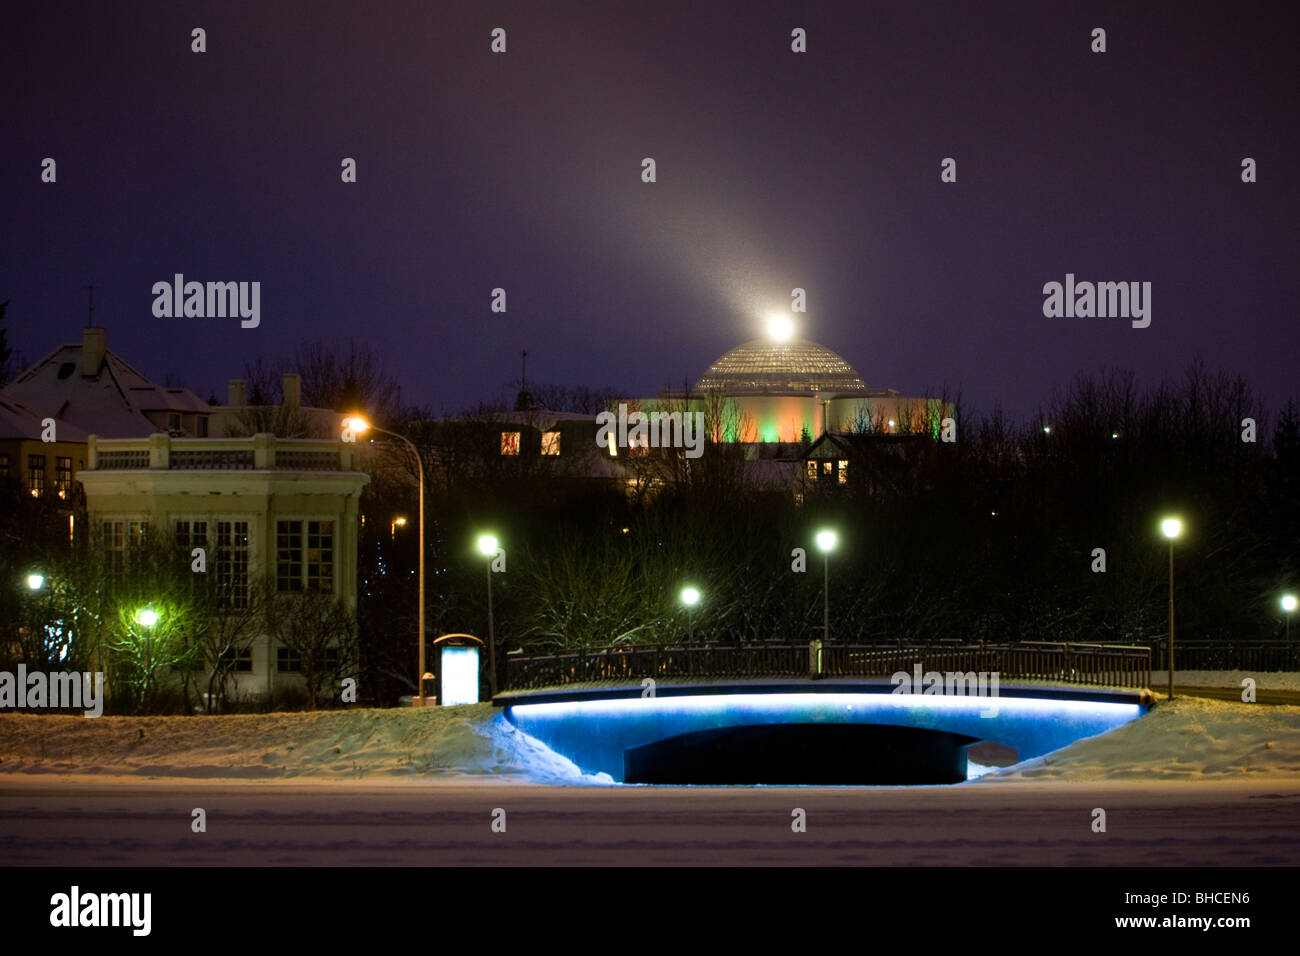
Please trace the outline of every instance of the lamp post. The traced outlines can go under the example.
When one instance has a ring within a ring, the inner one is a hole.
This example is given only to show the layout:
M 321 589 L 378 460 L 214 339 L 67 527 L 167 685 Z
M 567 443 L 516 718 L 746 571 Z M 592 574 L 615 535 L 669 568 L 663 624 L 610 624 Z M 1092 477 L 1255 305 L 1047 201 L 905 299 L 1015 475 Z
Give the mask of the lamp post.
M 408 448 L 415 460 L 418 482 L 418 533 L 419 543 L 418 566 L 418 706 L 425 706 L 424 684 L 426 671 L 425 636 L 425 541 L 423 464 L 418 450 L 405 436 L 371 425 L 358 415 L 342 421 L 343 428 L 356 434 L 371 430 L 399 439 Z M 395 534 L 396 521 L 391 531 Z
M 1174 517 L 1167 517 L 1161 521 L 1160 528 L 1162 533 L 1169 541 L 1169 634 L 1168 657 L 1168 696 L 1171 701 L 1174 697 L 1174 672 L 1175 668 L 1174 653 L 1175 632 L 1174 627 L 1174 578 L 1173 573 L 1174 541 L 1182 534 L 1183 526 L 1181 519 Z
M 810 662 L 810 670 L 813 677 L 820 677 L 822 672 L 822 653 L 823 645 L 829 638 L 829 554 L 837 546 L 838 536 L 834 530 L 825 529 L 818 532 L 815 537 L 816 545 L 822 552 L 824 557 L 823 620 L 823 634 L 821 639 L 816 641 L 812 649 L 813 658 Z
M 1280 605 L 1285 614 L 1286 629 L 1285 634 L 1285 639 L 1289 645 L 1289 626 L 1291 616 L 1299 605 L 1296 596 L 1291 594 L 1281 596 Z
M 681 590 L 680 598 L 683 604 L 687 607 L 688 619 L 688 642 L 693 641 L 693 614 L 695 606 L 699 603 L 701 596 L 700 591 L 696 588 L 692 586 L 687 586 Z
M 46 580 L 43 575 L 39 573 L 32 573 L 27 576 L 26 581 L 27 587 L 33 591 L 38 591 L 42 589 Z
M 490 534 L 483 534 L 478 537 L 476 544 L 480 553 L 486 557 L 488 625 L 488 656 L 489 684 L 490 696 L 495 697 L 497 691 L 496 682 L 493 608 L 492 597 L 492 562 L 500 549 L 499 542 L 495 536 Z

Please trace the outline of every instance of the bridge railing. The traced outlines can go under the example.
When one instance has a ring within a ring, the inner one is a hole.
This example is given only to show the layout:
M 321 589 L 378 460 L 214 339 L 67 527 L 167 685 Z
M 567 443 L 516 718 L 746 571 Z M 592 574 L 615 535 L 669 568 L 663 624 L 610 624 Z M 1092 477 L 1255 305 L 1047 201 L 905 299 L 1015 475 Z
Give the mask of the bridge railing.
M 1300 671 L 1300 642 L 1279 640 L 1191 640 L 1177 639 L 1175 646 L 1175 661 L 1178 671 L 1193 670 L 1221 671 L 1232 670 L 1275 672 L 1282 671 Z M 1168 670 L 1168 642 L 1166 638 L 1152 642 L 1152 666 L 1154 670 Z
M 1000 681 L 1015 678 L 1139 688 L 1149 686 L 1152 663 L 1151 649 L 1146 646 L 1030 643 L 1007 645 L 965 645 L 948 643 L 923 646 L 830 644 L 821 649 L 819 677 L 887 677 L 899 672 L 913 673 L 918 664 L 923 672 L 998 672 Z M 756 678 L 809 677 L 818 664 L 808 644 L 768 644 L 679 646 L 643 645 L 572 651 L 545 655 L 510 655 L 507 660 L 503 689 L 528 689 L 586 683 L 699 678 Z

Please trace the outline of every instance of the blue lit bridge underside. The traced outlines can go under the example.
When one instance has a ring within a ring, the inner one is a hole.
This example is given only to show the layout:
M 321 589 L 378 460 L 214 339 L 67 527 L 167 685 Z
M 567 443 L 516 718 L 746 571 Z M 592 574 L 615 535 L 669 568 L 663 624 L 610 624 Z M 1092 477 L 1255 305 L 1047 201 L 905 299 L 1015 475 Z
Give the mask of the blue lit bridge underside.
M 956 782 L 967 778 L 967 749 L 978 741 L 991 741 L 1016 750 L 1020 760 L 1034 758 L 1127 723 L 1148 710 L 1149 698 L 1143 691 L 1082 689 L 1077 687 L 1002 686 L 998 697 L 896 694 L 889 680 L 844 680 L 722 681 L 699 684 L 659 684 L 653 697 L 642 697 L 642 687 L 577 687 L 502 693 L 494 701 L 514 725 L 590 773 L 605 773 L 620 782 L 694 784 L 899 784 Z

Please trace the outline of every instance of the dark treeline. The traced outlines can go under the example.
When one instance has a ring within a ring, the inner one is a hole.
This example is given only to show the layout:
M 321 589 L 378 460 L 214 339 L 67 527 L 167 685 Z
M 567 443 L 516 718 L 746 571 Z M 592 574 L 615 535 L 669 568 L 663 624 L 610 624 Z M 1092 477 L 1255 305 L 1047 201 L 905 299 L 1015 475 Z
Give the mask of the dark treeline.
M 492 576 L 500 650 L 604 646 L 629 642 L 809 640 L 821 632 L 823 559 L 812 541 L 817 528 L 834 527 L 841 541 L 830 559 L 831 640 L 849 642 L 934 640 L 1160 642 L 1167 631 L 1168 548 L 1157 527 L 1163 515 L 1180 515 L 1187 528 L 1175 549 L 1179 636 L 1187 640 L 1270 639 L 1283 633 L 1277 595 L 1296 582 L 1295 559 L 1300 532 L 1300 425 L 1293 405 L 1271 417 L 1245 382 L 1196 363 L 1178 380 L 1143 389 L 1124 371 L 1081 377 L 1058 393 L 1032 422 L 1014 422 L 997 410 L 982 414 L 958 407 L 956 443 L 918 436 L 851 464 L 858 479 L 824 493 L 763 490 L 745 482 L 742 449 L 712 444 L 696 462 L 655 451 L 638 468 L 676 481 L 636 483 L 640 493 L 543 469 L 540 459 L 500 456 L 488 416 L 459 422 L 458 431 L 410 428 L 425 460 L 428 488 L 429 634 L 486 631 L 486 572 L 472 542 L 479 531 L 495 532 L 506 550 L 507 572 Z M 364 529 L 360 619 L 372 667 L 409 689 L 413 663 L 415 535 L 392 535 L 389 515 L 414 513 L 412 483 L 379 479 L 367 491 L 367 510 L 381 517 Z M 689 615 L 678 598 L 687 583 L 703 591 L 703 602 Z M 796 547 L 807 551 L 806 572 L 792 571 Z

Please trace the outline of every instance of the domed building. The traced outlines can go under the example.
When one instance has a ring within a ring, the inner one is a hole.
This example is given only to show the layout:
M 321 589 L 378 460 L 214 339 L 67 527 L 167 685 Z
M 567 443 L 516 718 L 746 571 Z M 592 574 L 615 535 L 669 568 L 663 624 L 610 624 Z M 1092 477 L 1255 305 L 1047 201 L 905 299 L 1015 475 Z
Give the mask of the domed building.
M 752 443 L 792 442 L 816 438 L 827 432 L 843 432 L 887 434 L 933 432 L 945 413 L 943 403 L 935 399 L 905 397 L 893 389 L 872 389 L 843 357 L 821 344 L 800 338 L 769 337 L 752 340 L 727 351 L 709 366 L 690 394 L 691 405 L 719 423 L 723 441 Z

